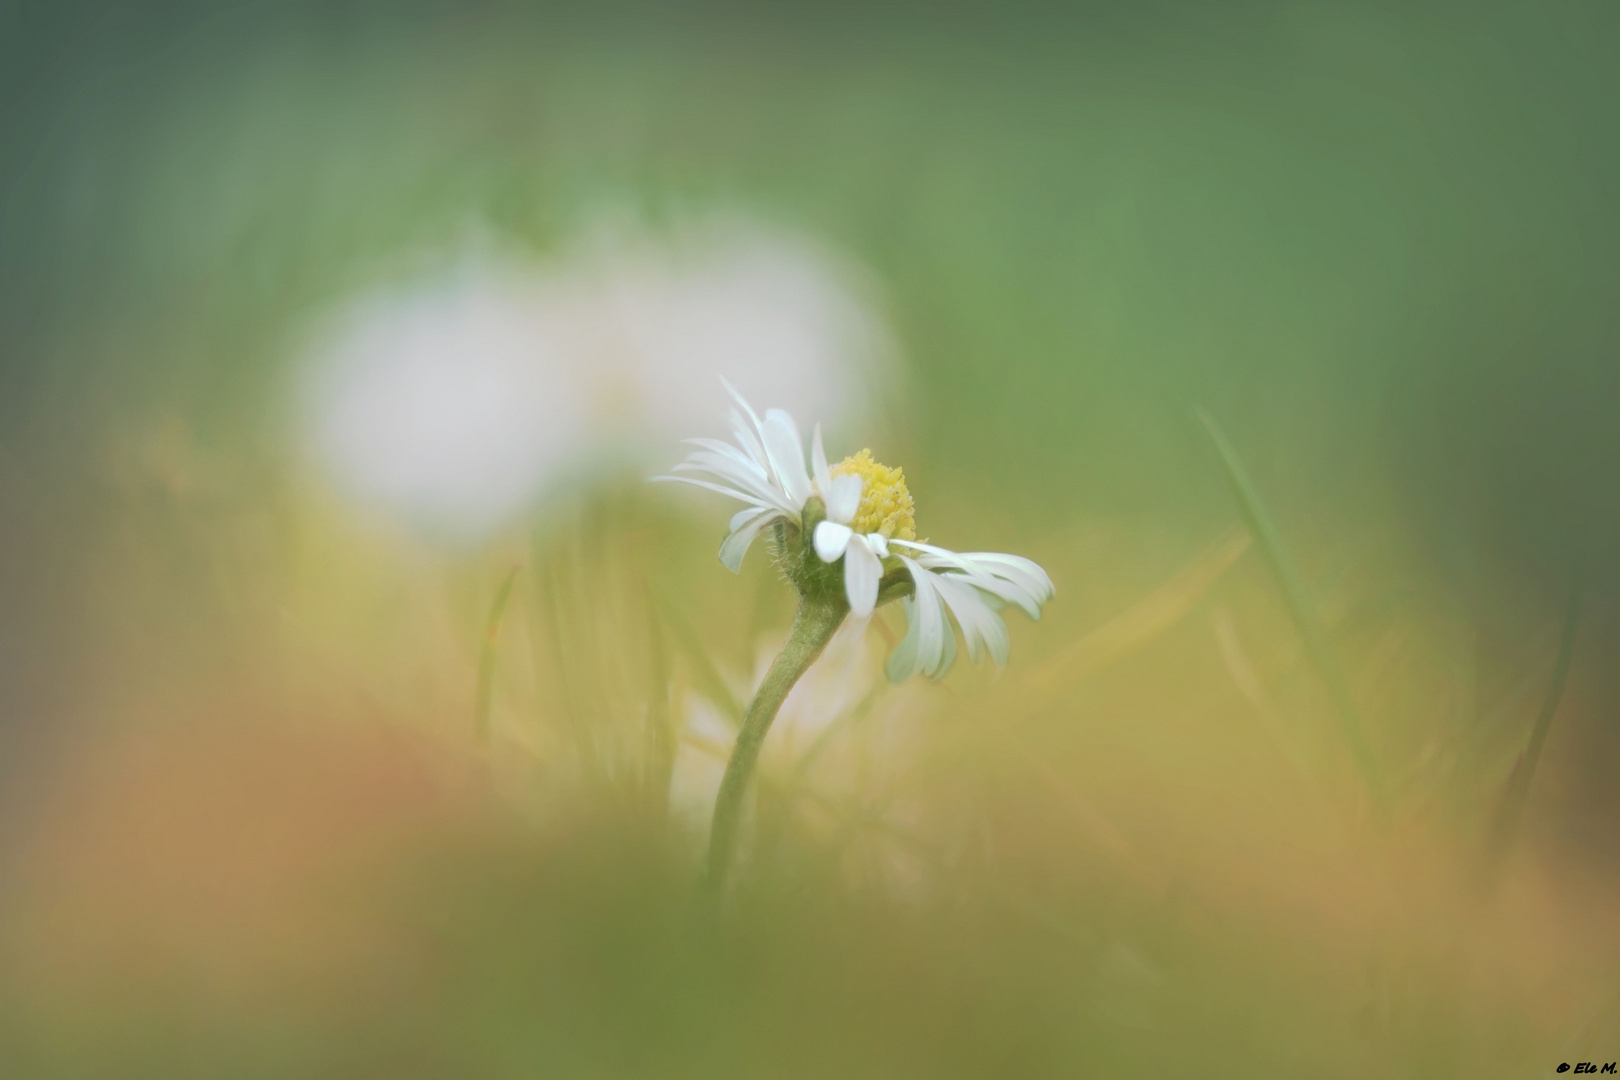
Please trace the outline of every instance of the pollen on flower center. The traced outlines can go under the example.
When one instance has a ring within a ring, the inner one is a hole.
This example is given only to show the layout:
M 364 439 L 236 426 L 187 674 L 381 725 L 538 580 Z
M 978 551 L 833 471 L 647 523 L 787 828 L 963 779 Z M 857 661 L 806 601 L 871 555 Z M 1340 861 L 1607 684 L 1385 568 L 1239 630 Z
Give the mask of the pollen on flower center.
M 916 540 L 914 504 L 901 468 L 886 466 L 874 460 L 869 449 L 864 449 L 831 467 L 832 475 L 855 474 L 863 479 L 862 496 L 851 526 L 858 533 L 880 533 L 888 539 Z

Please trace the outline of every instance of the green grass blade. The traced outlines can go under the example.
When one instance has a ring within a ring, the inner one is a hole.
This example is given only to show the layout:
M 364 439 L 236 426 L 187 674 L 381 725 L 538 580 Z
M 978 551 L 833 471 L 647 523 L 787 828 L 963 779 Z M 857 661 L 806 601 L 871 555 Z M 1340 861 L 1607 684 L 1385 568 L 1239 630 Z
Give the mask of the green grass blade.
M 1387 809 L 1387 793 L 1382 775 L 1334 651 L 1307 597 L 1302 583 L 1278 531 L 1257 490 L 1233 448 L 1211 416 L 1201 408 L 1196 413 L 1214 443 L 1238 501 L 1244 521 L 1280 589 L 1311 660 L 1327 688 L 1357 766 L 1368 789 L 1374 808 L 1381 816 Z
M 548 656 L 537 652 L 543 659 L 536 669 L 538 679 L 544 671 L 554 680 L 563 700 L 562 715 L 576 749 L 583 776 L 589 788 L 597 792 L 608 791 L 609 772 L 598 745 L 592 721 L 600 718 L 600 700 L 594 696 L 588 657 L 580 655 L 580 640 L 570 633 L 569 616 L 577 614 L 584 608 L 571 593 L 569 573 L 579 574 L 577 561 L 553 554 L 546 563 L 537 539 L 535 560 L 537 587 L 534 592 L 539 625 L 543 627 Z M 545 579 L 541 581 L 541 566 L 546 566 Z
M 1578 572 L 1569 592 L 1556 662 L 1551 682 L 1527 746 L 1510 775 L 1491 830 L 1488 855 L 1492 869 L 1497 865 L 1511 843 L 1552 721 L 1561 702 L 1572 660 L 1580 607 L 1581 577 Z
M 1102 671 L 1153 642 L 1191 612 L 1229 568 L 1253 545 L 1247 533 L 1233 526 L 1157 589 L 1105 623 L 1066 645 L 1023 677 L 1022 701 L 1031 710 L 1044 708 L 1084 679 Z
M 675 721 L 671 704 L 671 675 L 665 627 L 650 583 L 645 585 L 648 622 L 648 639 L 650 651 L 647 721 L 646 782 L 651 808 L 656 818 L 662 818 L 667 811 L 677 751 Z
M 721 711 L 734 728 L 741 727 L 745 706 L 736 698 L 694 630 L 664 593 L 655 587 L 650 587 L 650 594 L 659 616 L 686 660 L 699 692 Z
M 511 597 L 519 567 L 514 566 L 505 576 L 497 590 L 488 616 L 480 649 L 474 715 L 475 733 L 480 742 L 487 743 L 490 733 L 494 678 L 498 647 L 499 632 L 505 611 Z

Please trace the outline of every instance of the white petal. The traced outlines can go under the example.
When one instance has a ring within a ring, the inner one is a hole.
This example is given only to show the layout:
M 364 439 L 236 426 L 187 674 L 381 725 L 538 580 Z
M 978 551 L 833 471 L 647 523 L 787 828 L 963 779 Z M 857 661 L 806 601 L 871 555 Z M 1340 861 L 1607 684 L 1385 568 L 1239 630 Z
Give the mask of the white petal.
M 1033 620 L 1040 619 L 1040 602 L 1024 589 L 1009 581 L 984 575 L 972 574 L 964 574 L 959 576 L 1000 603 L 1013 603 L 1021 609 Z
M 694 445 L 706 450 L 723 455 L 735 461 L 738 465 L 756 475 L 763 480 L 769 480 L 768 474 L 763 464 L 757 461 L 745 451 L 721 440 L 705 438 L 689 438 L 681 441 L 687 444 Z
M 929 678 L 942 678 L 956 661 L 956 636 L 951 629 L 951 623 L 945 616 L 942 608 L 940 614 L 940 657 L 933 667 L 925 672 Z
M 893 540 L 892 543 L 921 553 L 919 561 L 931 569 L 949 568 L 962 571 L 973 579 L 973 584 L 1020 606 L 1034 618 L 1039 618 L 1039 606 L 1050 600 L 1055 593 L 1051 580 L 1042 568 L 1029 559 L 1008 554 L 979 552 L 960 554 L 937 546 L 913 541 Z
M 924 554 L 919 561 L 928 569 L 961 571 L 954 577 L 960 577 L 997 600 L 1016 604 L 1033 619 L 1039 620 L 1042 599 L 1031 590 L 1045 592 L 1039 584 L 1026 576 L 1017 581 L 994 576 L 979 564 L 971 563 L 966 556 L 959 556 L 944 549 L 934 548 L 939 554 Z M 918 546 L 910 542 L 895 540 L 895 544 L 912 547 Z
M 860 536 L 854 536 L 849 540 L 844 557 L 844 575 L 846 592 L 852 613 L 861 618 L 869 617 L 875 606 L 882 571 L 881 562 Z
M 864 483 L 859 475 L 851 474 L 843 474 L 832 478 L 829 491 L 826 497 L 827 514 L 829 519 L 846 525 L 852 520 L 859 505 Z
M 706 452 L 697 452 L 685 461 L 673 467 L 672 472 L 680 473 L 689 472 L 707 473 L 716 480 L 740 490 L 749 492 L 754 500 L 762 504 L 776 506 L 796 515 L 798 507 L 791 503 L 775 485 L 764 481 L 754 474 L 727 460 Z
M 760 505 L 760 500 L 751 495 L 717 484 L 684 476 L 664 475 L 650 478 L 651 482 L 677 482 L 699 487 L 710 490 L 756 505 Z
M 978 619 L 973 607 L 978 601 L 965 599 L 958 587 L 948 579 L 961 575 L 934 574 L 933 584 L 949 612 L 956 616 L 957 623 L 961 626 L 970 660 L 977 665 L 982 660 L 983 642 Z M 966 593 L 973 593 L 969 587 Z
M 831 484 L 831 476 L 823 443 L 821 427 L 819 422 L 813 427 L 812 446 L 812 457 L 813 479 L 817 491 L 825 501 L 829 496 Z
M 944 548 L 923 542 L 902 540 L 897 538 L 892 542 L 925 555 L 947 560 L 956 563 L 960 561 L 960 557 L 956 553 Z
M 734 436 L 745 455 L 755 461 L 770 483 L 776 484 L 777 480 L 772 470 L 762 441 L 757 417 L 747 419 L 734 408 L 729 414 Z
M 995 579 L 982 578 L 978 579 L 972 579 L 975 589 L 979 590 L 980 599 L 990 610 L 999 614 L 1008 606 L 1008 602 L 994 592 L 983 589 L 983 583 L 994 582 Z M 1032 618 L 1038 620 L 1039 616 L 1039 610 L 1037 607 Z
M 800 508 L 811 494 L 811 482 L 806 466 L 802 439 L 795 423 L 790 415 L 780 409 L 771 409 L 766 414 L 762 432 L 763 440 L 772 465 L 790 501 Z
M 866 537 L 867 542 L 877 556 L 881 559 L 889 557 L 890 553 L 886 537 L 879 533 L 868 533 Z
M 766 513 L 766 508 L 758 507 L 751 507 L 737 512 L 730 520 L 728 531 L 735 532 L 750 520 L 762 513 Z
M 720 381 L 733 399 L 752 423 L 754 430 L 758 432 L 761 426 L 759 417 L 748 402 L 730 382 L 721 376 Z
M 681 471 L 701 470 L 740 486 L 768 485 L 767 479 L 745 464 L 725 456 L 708 451 L 695 451 L 675 469 Z
M 754 456 L 770 474 L 773 484 L 782 490 L 784 499 L 796 514 L 810 494 L 810 479 L 805 467 L 802 444 L 795 424 L 790 416 L 780 410 L 769 410 L 764 422 L 736 389 L 722 376 L 721 381 L 746 416 L 748 423 L 734 409 L 732 416 L 734 430 L 745 451 Z
M 925 667 L 924 673 L 931 678 L 940 679 L 953 666 L 957 651 L 955 635 L 942 607 L 940 611 L 940 638 L 938 654 L 931 666 Z
M 915 602 L 907 611 L 915 617 L 917 637 L 917 670 L 932 676 L 942 674 L 951 661 L 946 658 L 948 645 L 950 658 L 954 658 L 954 638 L 946 622 L 938 593 L 934 583 L 934 575 L 909 558 L 899 556 L 913 577 Z
M 722 563 L 735 573 L 739 572 L 741 563 L 746 552 L 764 526 L 778 519 L 780 515 L 774 512 L 768 512 L 760 515 L 727 536 L 720 549 L 719 556 Z
M 970 565 L 1019 584 L 1027 589 L 1042 603 L 1049 601 L 1055 594 L 1055 588 L 1050 578 L 1042 568 L 1030 559 L 1014 555 L 1000 553 L 979 552 L 963 554 L 959 557 Z
M 885 675 L 891 683 L 900 683 L 919 671 L 918 658 L 919 620 L 916 610 L 916 602 L 910 597 L 904 597 L 902 603 L 907 622 L 907 632 L 885 663 Z
M 846 525 L 824 520 L 817 525 L 813 535 L 813 546 L 823 562 L 832 563 L 842 556 L 854 532 Z
M 1005 624 L 984 602 L 981 594 L 968 584 L 965 576 L 954 574 L 935 575 L 935 584 L 945 602 L 961 627 L 972 661 L 977 665 L 986 646 L 998 667 L 1005 665 L 1010 648 Z

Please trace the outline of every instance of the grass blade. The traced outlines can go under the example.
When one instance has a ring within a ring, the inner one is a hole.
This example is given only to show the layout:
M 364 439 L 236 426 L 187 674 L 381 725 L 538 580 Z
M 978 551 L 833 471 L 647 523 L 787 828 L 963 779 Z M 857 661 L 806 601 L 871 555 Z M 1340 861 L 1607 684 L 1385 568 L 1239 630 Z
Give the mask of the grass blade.
M 1511 843 L 1553 718 L 1561 702 L 1573 656 L 1573 649 L 1579 617 L 1581 576 L 1578 572 L 1569 593 L 1553 676 L 1528 744 L 1509 777 L 1491 832 L 1488 853 L 1490 868 L 1495 869 Z
M 476 736 L 480 742 L 487 743 L 490 734 L 494 676 L 495 672 L 499 632 L 505 611 L 512 594 L 519 567 L 515 565 L 506 575 L 497 590 L 487 619 L 479 656 L 475 702 L 474 724 Z
M 1356 764 L 1364 780 L 1376 812 L 1382 815 L 1387 811 L 1387 794 L 1383 778 L 1337 658 L 1311 604 L 1307 600 L 1304 587 L 1277 529 L 1256 488 L 1229 441 L 1206 410 L 1197 409 L 1198 416 L 1215 445 L 1238 502 L 1243 518 L 1280 590 L 1312 662 L 1327 687 Z
M 1067 645 L 1027 675 L 1023 684 L 1031 708 L 1043 707 L 1082 680 L 1146 646 L 1185 617 L 1250 546 L 1249 537 L 1233 527 L 1167 581 L 1118 616 Z
M 687 661 L 698 691 L 720 710 L 734 728 L 741 727 L 745 706 L 738 700 L 721 674 L 695 631 L 661 590 L 653 587 L 648 590 L 659 616 Z
M 670 667 L 665 629 L 651 585 L 645 584 L 650 654 L 647 719 L 646 782 L 651 807 L 656 818 L 661 818 L 667 813 L 677 751 L 675 724 L 671 703 L 671 688 Z

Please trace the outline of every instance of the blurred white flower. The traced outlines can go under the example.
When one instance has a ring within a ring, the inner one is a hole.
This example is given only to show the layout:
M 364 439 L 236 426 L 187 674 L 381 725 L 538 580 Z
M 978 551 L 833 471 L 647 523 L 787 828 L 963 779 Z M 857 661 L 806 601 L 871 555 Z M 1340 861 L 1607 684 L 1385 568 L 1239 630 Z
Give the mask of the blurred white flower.
M 707 388 L 721 375 L 747 390 L 848 420 L 866 419 L 867 403 L 881 400 L 893 371 L 891 339 L 854 274 L 842 261 L 797 236 L 731 220 L 675 230 L 660 237 L 599 233 L 543 265 L 527 267 L 491 258 L 466 260 L 452 273 L 362 297 L 327 322 L 312 344 L 306 389 L 312 450 L 336 484 L 355 498 L 440 531 L 474 536 L 508 519 L 561 485 L 644 464 L 655 446 L 702 427 L 712 413 Z

